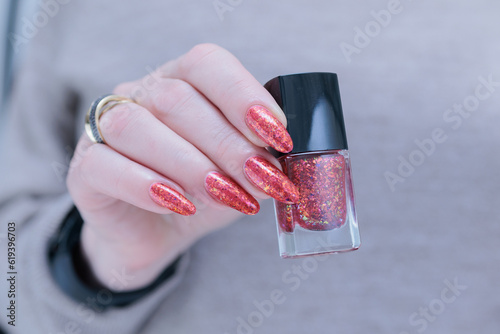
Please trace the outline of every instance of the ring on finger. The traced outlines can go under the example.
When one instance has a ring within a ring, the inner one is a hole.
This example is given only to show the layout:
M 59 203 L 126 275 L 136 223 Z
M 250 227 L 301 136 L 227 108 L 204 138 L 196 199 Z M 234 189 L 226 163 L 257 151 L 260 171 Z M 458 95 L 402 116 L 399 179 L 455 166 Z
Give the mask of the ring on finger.
M 114 107 L 119 104 L 126 103 L 135 103 L 135 101 L 129 98 L 111 94 L 107 94 L 96 99 L 91 105 L 86 115 L 85 120 L 85 129 L 87 134 L 92 141 L 95 143 L 107 144 L 106 143 L 103 137 L 99 126 L 99 122 L 102 115 Z

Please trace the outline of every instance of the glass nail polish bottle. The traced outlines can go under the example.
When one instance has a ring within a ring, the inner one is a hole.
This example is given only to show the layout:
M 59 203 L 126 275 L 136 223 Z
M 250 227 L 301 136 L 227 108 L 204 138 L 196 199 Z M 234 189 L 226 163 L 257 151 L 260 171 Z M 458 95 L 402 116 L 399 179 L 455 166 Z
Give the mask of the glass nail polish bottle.
M 287 129 L 293 141 L 293 151 L 286 153 L 270 150 L 279 161 L 285 173 L 298 188 L 300 193 L 300 202 L 293 204 L 287 204 L 275 201 L 275 206 L 278 229 L 280 255 L 284 258 L 349 251 L 358 249 L 360 245 L 358 225 L 356 216 L 349 155 L 337 76 L 333 73 L 305 73 L 275 77 L 264 86 L 273 96 L 285 113 L 288 122 Z

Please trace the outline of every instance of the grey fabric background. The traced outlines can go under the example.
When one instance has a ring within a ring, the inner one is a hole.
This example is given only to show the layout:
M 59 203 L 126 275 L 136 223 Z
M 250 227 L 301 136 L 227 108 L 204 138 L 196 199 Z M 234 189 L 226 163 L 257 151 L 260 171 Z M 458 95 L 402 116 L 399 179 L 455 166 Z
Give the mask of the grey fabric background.
M 351 156 L 362 244 L 358 251 L 346 254 L 291 260 L 279 260 L 272 202 L 263 203 L 262 212 L 253 217 L 245 217 L 230 227 L 206 237 L 192 248 L 190 264 L 183 280 L 144 321 L 142 333 L 326 333 L 498 333 L 500 329 L 499 170 L 500 85 L 494 86 L 490 95 L 463 116 L 447 111 L 456 104 L 473 103 L 476 89 L 483 79 L 500 83 L 500 3 L 496 1 L 401 1 L 401 11 L 385 26 L 348 62 L 340 47 L 342 43 L 354 44 L 355 28 L 365 29 L 374 18 L 371 12 L 386 9 L 390 1 L 235 1 L 221 21 L 211 1 L 174 2 L 149 0 L 126 3 L 115 1 L 75 1 L 67 5 L 51 22 L 53 34 L 54 70 L 68 89 L 79 96 L 76 139 L 83 129 L 83 115 L 87 106 L 95 97 L 112 90 L 117 83 L 147 75 L 149 69 L 184 53 L 200 41 L 217 43 L 234 53 L 262 84 L 278 74 L 315 71 L 331 71 L 339 74 Z M 398 173 L 399 159 L 423 157 L 423 161 L 391 190 L 383 173 Z M 416 143 L 430 138 L 436 130 L 444 140 L 428 155 L 416 153 L 419 147 Z M 279 293 L 285 300 L 267 313 L 255 306 Z M 53 299 L 53 309 L 57 311 L 59 300 Z M 483 95 L 490 91 L 483 87 L 478 90 Z
M 6 88 L 5 97 L 2 93 L 2 100 L 0 106 L 0 120 L 4 114 L 3 109 L 5 105 L 9 91 L 11 77 L 15 67 L 22 63 L 25 47 L 28 43 L 23 44 L 24 47 L 20 47 L 14 51 L 9 49 L 13 46 L 11 38 L 13 34 L 20 34 L 23 26 L 24 20 L 32 18 L 37 6 L 37 0 L 27 0 L 20 2 L 13 0 L 5 0 L 0 3 L 0 34 L 1 38 L 0 49 L 0 76 L 2 79 L 0 82 L 0 91 L 3 92 Z M 13 26 L 9 27 L 11 23 Z

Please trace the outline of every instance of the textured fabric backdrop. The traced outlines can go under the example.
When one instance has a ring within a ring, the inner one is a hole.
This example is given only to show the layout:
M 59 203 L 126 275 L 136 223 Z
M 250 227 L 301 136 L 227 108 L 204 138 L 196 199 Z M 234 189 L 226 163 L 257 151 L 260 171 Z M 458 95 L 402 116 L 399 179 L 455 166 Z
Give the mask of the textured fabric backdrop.
M 126 3 L 118 1 L 76 1 L 67 5 L 44 31 L 53 33 L 54 56 L 51 67 L 68 90 L 78 95 L 77 139 L 83 129 L 83 112 L 95 97 L 112 90 L 114 84 L 144 76 L 154 67 L 187 51 L 192 46 L 203 41 L 217 43 L 234 53 L 262 84 L 276 75 L 310 71 L 338 72 L 350 148 L 362 244 L 357 252 L 329 256 L 320 261 L 314 258 L 279 260 L 272 202 L 263 202 L 261 214 L 245 217 L 232 226 L 202 239 L 190 252 L 191 263 L 177 289 L 168 295 L 143 326 L 142 333 L 238 333 L 271 333 L 497 333 L 500 329 L 499 171 L 500 119 L 500 3 L 496 1 L 401 1 L 398 7 L 391 1 L 232 1 L 221 1 L 232 9 L 218 15 L 211 0 L 179 3 L 149 0 Z M 57 311 L 76 308 L 56 291 L 49 278 L 40 274 L 40 284 L 52 293 L 52 307 Z M 277 289 L 281 292 L 280 304 L 274 304 L 272 312 L 259 310 L 264 300 L 269 300 Z M 24 306 L 49 297 L 39 290 L 32 299 L 25 295 Z M 38 173 L 25 166 L 16 165 L 18 173 Z M 51 184 L 62 192 L 64 185 L 54 176 Z M 48 202 L 43 205 L 60 205 L 60 218 L 69 205 Z M 118 318 L 127 323 L 127 310 Z M 379 12 L 393 10 L 390 18 Z M 22 317 L 30 318 L 27 307 Z

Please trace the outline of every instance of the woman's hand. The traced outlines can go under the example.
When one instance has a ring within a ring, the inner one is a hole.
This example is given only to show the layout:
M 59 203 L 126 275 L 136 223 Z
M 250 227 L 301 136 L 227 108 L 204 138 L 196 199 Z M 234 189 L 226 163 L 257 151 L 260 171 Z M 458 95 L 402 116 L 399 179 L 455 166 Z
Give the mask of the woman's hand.
M 130 290 L 140 288 L 152 282 L 165 267 L 201 237 L 234 221 L 240 211 L 246 214 L 256 214 L 260 207 L 255 198 L 265 198 L 269 195 L 283 202 L 298 201 L 298 191 L 277 167 L 278 163 L 263 147 L 270 146 L 285 153 L 292 149 L 292 142 L 284 126 L 286 118 L 272 97 L 232 54 L 216 45 L 204 44 L 195 47 L 185 55 L 164 65 L 154 73 L 140 80 L 119 85 L 113 93 L 133 99 L 137 102 L 116 105 L 100 118 L 100 129 L 107 145 L 95 144 L 84 134 L 79 141 L 67 180 L 69 191 L 85 222 L 82 232 L 82 249 L 97 279 L 104 285 L 116 290 Z M 113 271 L 124 272 L 134 278 L 125 286 L 112 285 Z M 193 198 L 195 205 L 183 195 Z

